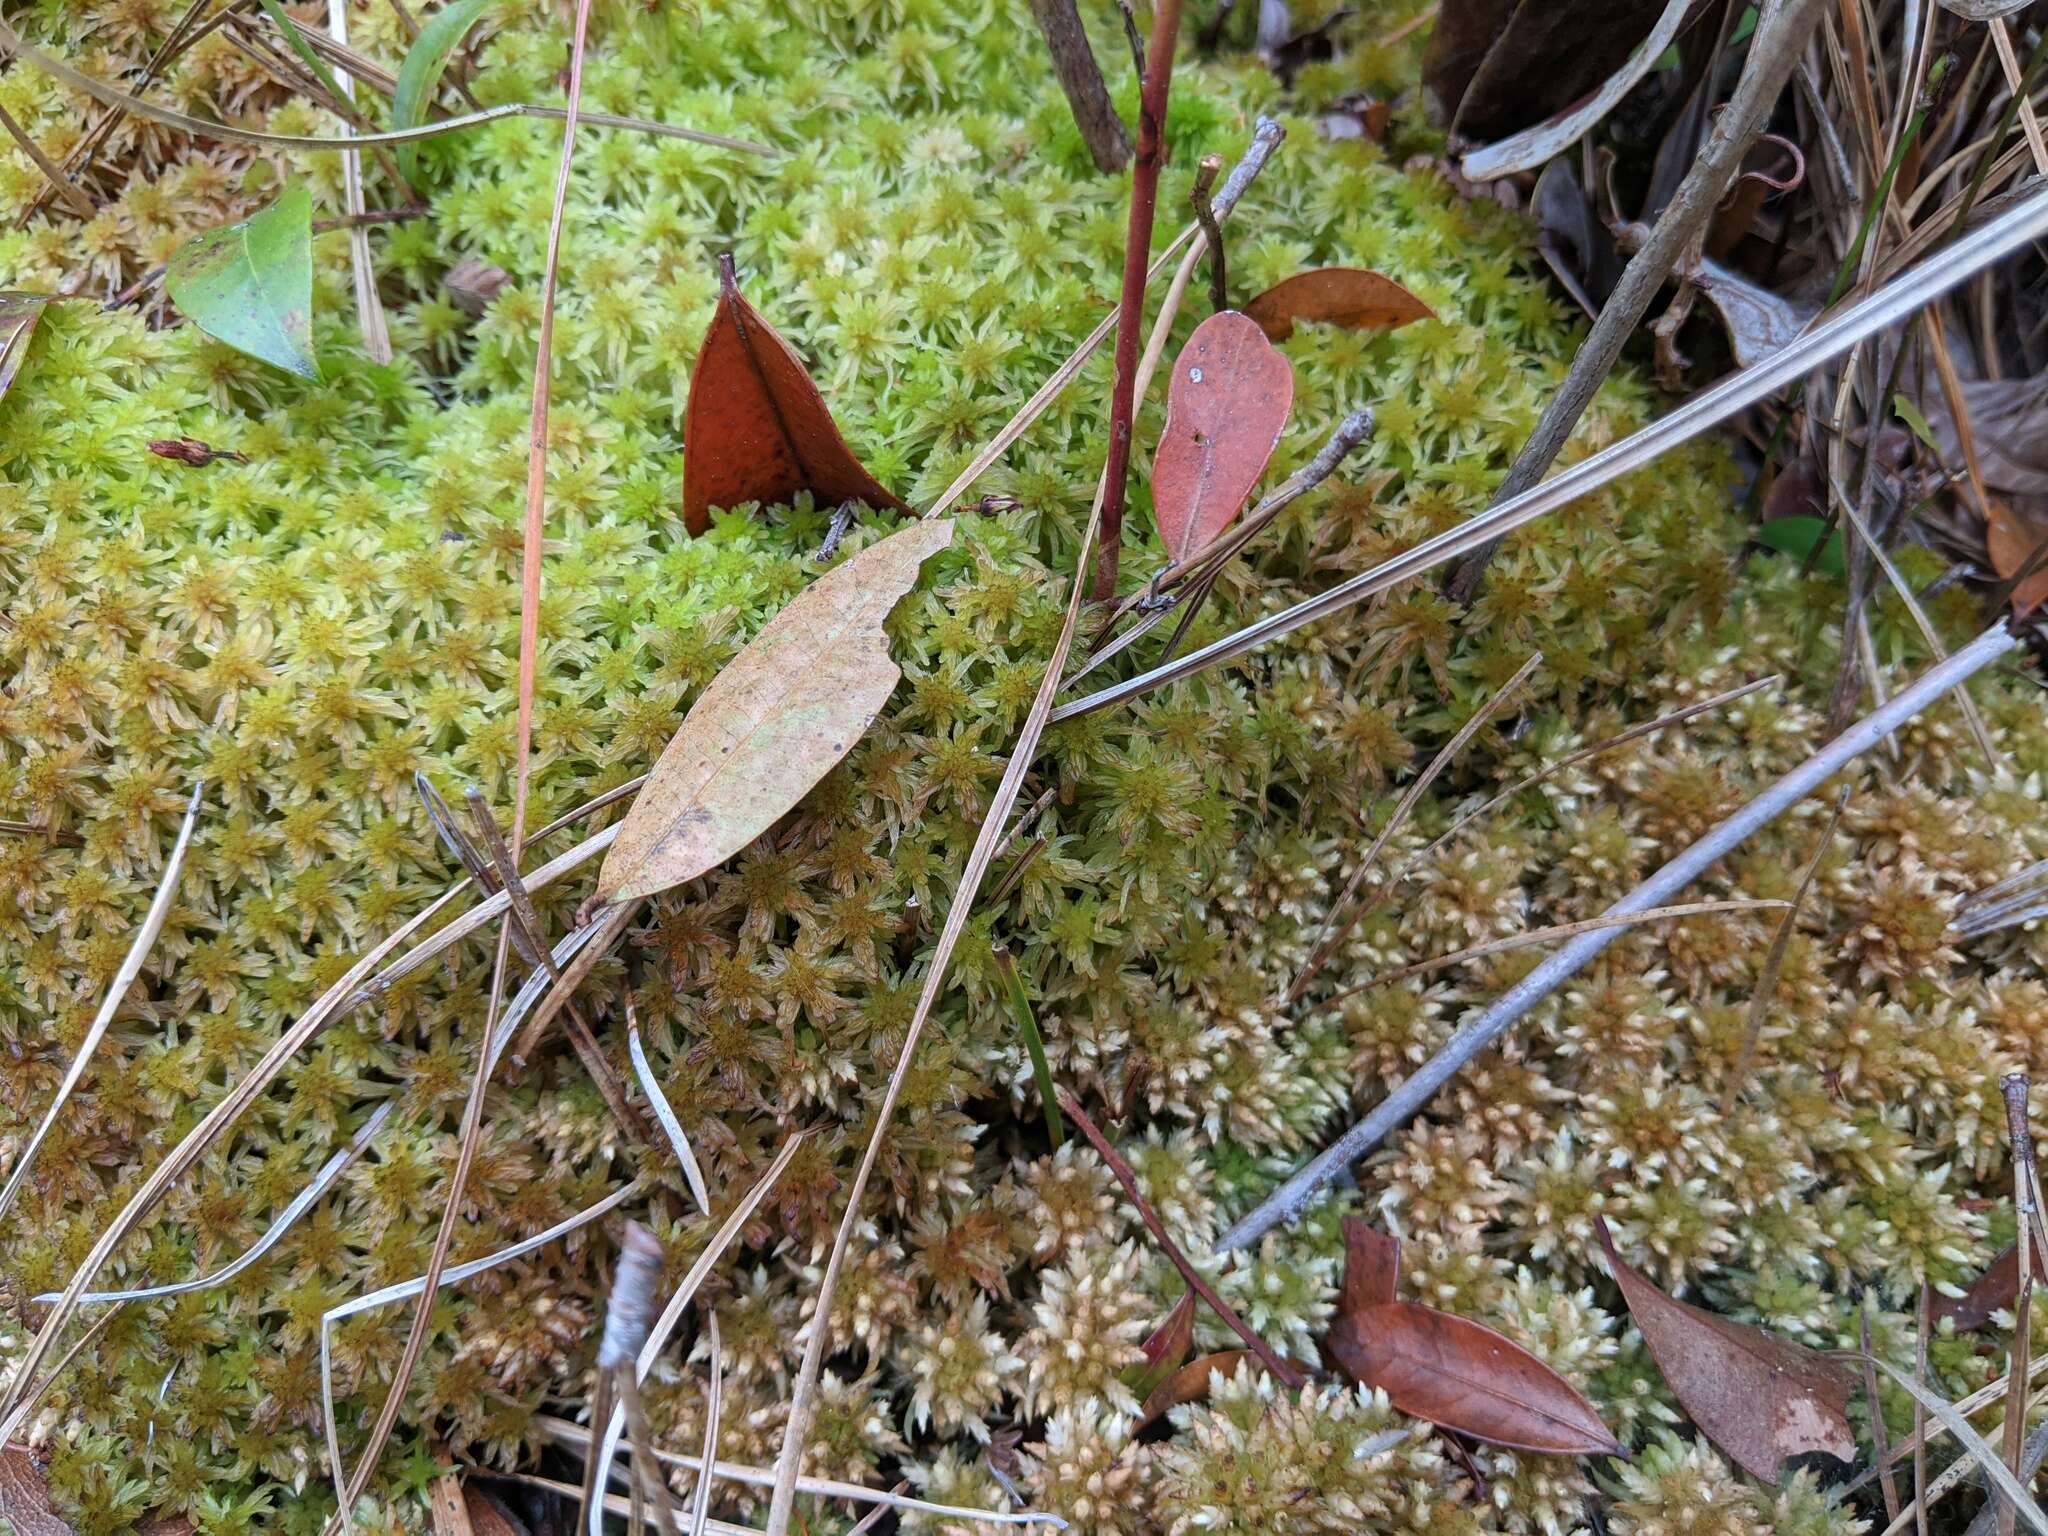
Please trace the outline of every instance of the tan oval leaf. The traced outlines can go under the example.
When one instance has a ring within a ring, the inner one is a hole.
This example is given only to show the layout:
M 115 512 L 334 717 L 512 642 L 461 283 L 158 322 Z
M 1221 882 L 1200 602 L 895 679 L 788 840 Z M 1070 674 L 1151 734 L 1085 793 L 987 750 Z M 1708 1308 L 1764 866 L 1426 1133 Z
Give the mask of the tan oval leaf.
M 639 792 L 604 861 L 593 902 L 601 904 L 649 895 L 694 878 L 727 859 L 790 810 L 856 743 L 890 695 L 901 673 L 890 655 L 882 622 L 915 583 L 923 561 L 951 542 L 953 523 L 942 519 L 914 523 L 872 546 L 801 591 L 710 684 L 695 703 Z
M 2048 531 L 2014 513 L 2005 501 L 1993 498 L 1986 530 L 1987 553 L 2000 580 L 2012 580 L 2034 558 L 2035 552 L 2048 538 Z M 2016 614 L 2025 615 L 2048 598 L 2048 559 L 2043 559 L 2020 579 L 2010 599 Z
M 1434 318 L 1434 311 L 1400 284 L 1376 272 L 1364 269 L 1333 267 L 1300 272 L 1265 291 L 1246 306 L 1245 313 L 1258 324 L 1270 340 L 1278 342 L 1290 335 L 1297 320 L 1326 322 L 1354 329 L 1393 329 L 1419 319 Z
M 1619 1258 L 1604 1220 L 1595 1224 L 1613 1275 L 1648 1348 L 1682 1407 L 1711 1441 L 1743 1469 L 1768 1484 L 1776 1483 L 1783 1458 L 1816 1450 L 1850 1461 L 1857 1456 L 1857 1444 L 1846 1415 L 1850 1380 L 1819 1352 L 1673 1299 Z

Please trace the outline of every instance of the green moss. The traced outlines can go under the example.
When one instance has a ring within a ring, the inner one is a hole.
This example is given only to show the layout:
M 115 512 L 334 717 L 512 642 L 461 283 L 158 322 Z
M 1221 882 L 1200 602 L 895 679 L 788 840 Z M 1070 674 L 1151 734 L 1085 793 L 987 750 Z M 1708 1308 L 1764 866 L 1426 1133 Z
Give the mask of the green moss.
M 1491 1466 L 1504 1499 L 1470 1507 L 1455 1469 L 1418 1443 L 1361 1453 L 1397 1414 L 1344 1393 L 1287 1404 L 1242 1381 L 1156 1446 L 1127 1440 L 1116 1372 L 1181 1288 L 1087 1156 L 1048 1157 L 1029 1070 L 986 953 L 1000 935 L 1025 968 L 1057 1075 L 1114 1121 L 1168 1220 L 1197 1253 L 1347 1112 L 1406 1071 L 1531 956 L 1509 956 L 1288 1019 L 1273 1007 L 1402 778 L 1536 648 L 1547 657 L 1512 716 L 1480 735 L 1384 866 L 1413 854 L 1455 806 L 1574 748 L 1770 669 L 1782 686 L 1548 782 L 1414 871 L 1328 971 L 1327 986 L 1596 910 L 1817 740 L 1836 655 L 1835 590 L 1763 558 L 1740 567 L 1728 463 L 1702 445 L 1523 532 L 1465 617 L 1419 586 L 1049 738 L 1028 793 L 1053 788 L 1030 868 L 971 930 L 881 1161 L 875 1237 L 841 1291 L 824 1471 L 983 1500 L 982 1436 L 1020 1429 L 1019 1488 L 1091 1530 L 1211 1526 L 1215 1477 L 1251 1478 L 1226 1513 L 1253 1529 L 1527 1527 L 1578 1509 L 1580 1475 L 1530 1458 Z M 143 1173 L 354 956 L 451 879 L 411 777 L 510 795 L 526 418 L 557 129 L 514 120 L 428 151 L 434 217 L 374 237 L 400 359 L 376 368 L 355 349 L 343 236 L 316 246 L 324 386 L 301 386 L 192 333 L 53 306 L 0 413 L 0 812 L 82 838 L 0 837 L 0 1133 L 18 1146 L 46 1102 L 150 894 L 191 783 L 210 786 L 182 891 L 139 987 L 0 1235 L 10 1296 L 57 1285 Z M 1123 238 L 1123 187 L 1088 170 L 1020 4 L 775 4 L 717 13 L 598 5 L 588 102 L 773 142 L 774 162 L 593 129 L 578 141 L 557 327 L 532 825 L 640 772 L 720 665 L 814 573 L 820 508 L 737 508 L 692 541 L 677 520 L 682 408 L 721 249 L 736 251 L 750 298 L 808 355 L 855 450 L 913 503 L 931 499 L 1109 307 Z M 1891 1338 L 1921 1276 L 1954 1283 L 1989 1254 L 1978 1198 L 2005 1191 L 1992 1082 L 2009 1061 L 2048 1063 L 2032 936 L 1941 943 L 1954 898 L 2047 851 L 2033 777 L 1987 778 L 1953 711 L 1936 711 L 1860 791 L 1780 982 L 1744 1105 L 1715 1111 L 1770 932 L 1765 919 L 1710 919 L 1635 932 L 1363 1169 L 1360 1200 L 1410 1237 L 1413 1282 L 1579 1371 L 1618 1429 L 1639 1444 L 1674 1419 L 1587 1245 L 1600 1211 L 1659 1277 L 1817 1341 L 1853 1339 L 1854 1288 L 1879 1280 Z M 769 1464 L 817 1266 L 964 856 L 1053 639 L 1102 445 L 1105 356 L 978 486 L 1016 505 L 969 517 L 891 625 L 907 680 L 871 734 L 800 810 L 727 867 L 654 904 L 587 1000 L 615 1063 L 626 991 L 714 1191 L 744 1187 L 792 1125 L 823 1127 L 707 1298 L 726 1324 L 725 1456 Z M 185 1278 L 242 1250 L 378 1099 L 402 1104 L 374 1151 L 243 1281 L 127 1315 L 51 1395 L 57 1493 L 88 1531 L 174 1508 L 211 1529 L 313 1525 L 326 1507 L 310 1341 L 325 1307 L 423 1266 L 483 1008 L 490 950 L 481 940 L 330 1027 L 106 1272 L 124 1285 Z M 1381 430 L 1341 477 L 1294 506 L 1222 583 L 1197 638 L 1322 588 L 1471 513 L 1499 478 L 1577 339 L 1516 218 L 1299 119 L 1231 229 L 1237 295 L 1315 262 L 1375 265 L 1427 297 L 1442 318 L 1385 336 L 1300 328 L 1295 412 L 1271 478 L 1302 464 L 1347 410 L 1374 405 Z M 407 1404 L 407 1432 L 508 1464 L 536 1446 L 535 1411 L 581 1401 L 610 1245 L 584 1234 L 450 1293 Z M 681 1263 L 708 1234 L 668 1157 L 623 1147 L 574 1056 L 559 1048 L 493 1094 L 459 1258 L 552 1224 L 640 1172 L 667 1186 L 661 1236 Z M 1312 1361 L 1341 1246 L 1330 1212 L 1215 1275 L 1279 1348 Z M 1256 113 L 1286 106 L 1262 70 L 1231 62 L 1183 69 L 1162 208 L 1182 208 L 1199 152 L 1237 153 Z M 1655 1529 L 1731 1478 L 1705 1445 L 1672 1442 L 1613 1485 L 1618 1524 Z M 566 44 L 559 16 L 508 5 L 476 79 L 487 101 L 546 97 Z M 390 1311 L 336 1330 L 344 1444 L 384 1391 L 402 1328 Z M 1822 825 L 1817 801 L 1701 891 L 1779 895 Z M 48 286 L 90 258 L 90 236 L 63 222 L 0 237 L 0 281 Z M 1978 690 L 2000 748 L 2026 774 L 2048 760 L 2038 704 L 2016 681 Z M 462 256 L 502 265 L 512 281 L 474 325 L 435 294 Z M 1618 374 L 1582 434 L 1607 442 L 1650 411 L 1647 386 Z M 44 134 L 77 106 L 17 68 L 0 98 Z M 663 1436 L 694 1452 L 703 1392 L 688 1379 L 653 1394 Z M 149 456 L 145 440 L 187 434 L 250 456 L 202 470 Z M 1387 59 L 1369 49 L 1304 81 L 1308 94 L 1386 80 Z M 110 259 L 136 262 L 196 216 L 190 185 L 165 213 Z M 1888 605 L 1873 626 L 1888 665 L 1925 659 L 1916 629 Z M 379 1485 L 395 1525 L 425 1520 L 401 1450 Z M 1140 473 L 1124 582 L 1159 567 Z M 209 49 L 181 90 L 230 92 L 232 63 Z M 91 9 L 44 31 L 87 48 L 112 23 Z M 1937 1348 L 1944 1381 L 1982 1379 L 1968 1350 Z M 369 9 L 363 44 L 392 53 L 387 8 Z M 540 903 L 558 931 L 584 892 L 563 887 Z M 1835 1529 L 1809 1490 L 1793 1492 L 1803 1529 Z M 1736 1502 L 1728 1529 L 1764 1529 L 1767 1503 Z M 294 165 L 334 205 L 337 164 Z M 187 160 L 191 183 L 242 162 Z

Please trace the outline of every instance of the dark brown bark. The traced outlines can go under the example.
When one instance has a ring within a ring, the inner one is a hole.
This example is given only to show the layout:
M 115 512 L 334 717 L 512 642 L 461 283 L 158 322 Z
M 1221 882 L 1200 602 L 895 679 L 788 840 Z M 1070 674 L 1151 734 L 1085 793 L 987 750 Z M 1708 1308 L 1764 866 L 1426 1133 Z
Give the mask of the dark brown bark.
M 1126 131 L 1112 104 L 1104 79 L 1089 43 L 1074 0 L 1031 0 L 1031 9 L 1051 55 L 1053 65 L 1077 125 L 1099 170 L 1106 172 L 1118 171 L 1130 160 L 1131 148 Z

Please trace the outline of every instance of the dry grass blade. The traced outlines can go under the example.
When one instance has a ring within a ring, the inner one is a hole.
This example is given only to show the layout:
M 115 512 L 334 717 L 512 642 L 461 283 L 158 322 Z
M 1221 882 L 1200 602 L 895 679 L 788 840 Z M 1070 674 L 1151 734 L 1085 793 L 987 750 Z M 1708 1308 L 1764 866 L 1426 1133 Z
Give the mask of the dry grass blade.
M 1996 1450 L 1967 1422 L 1957 1406 L 1880 1357 L 1871 1356 L 1873 1363 L 1909 1393 L 1940 1421 L 1963 1449 L 1965 1456 L 1980 1465 L 1989 1477 L 1998 1495 L 2008 1501 L 2019 1517 L 2041 1536 L 2048 1536 L 2048 1520 L 2027 1489 L 2000 1458 Z
M 1720 913 L 1790 908 L 1791 903 L 1776 899 L 1726 899 L 1659 907 L 1617 915 L 1608 915 L 1530 931 L 1487 942 L 1447 955 L 1424 960 L 1379 974 L 1334 994 L 1323 1006 L 1329 1006 L 1374 988 L 1500 953 L 1563 940 L 1606 929 Z
M 1775 990 L 1785 955 L 1803 902 L 1825 862 L 1852 788 L 1846 784 L 1837 796 L 1831 816 L 1776 932 L 1752 991 L 1742 1042 L 1721 1097 L 1720 1112 L 1728 1116 L 1747 1076 L 1760 1038 L 1765 1014 Z
M 2048 914 L 2048 859 L 2030 865 L 1992 886 L 1963 898 L 1950 921 L 1950 930 L 1960 937 L 1969 938 L 2030 921 Z
M 74 89 L 107 106 L 200 138 L 279 149 L 352 150 L 416 142 L 513 116 L 559 121 L 567 119 L 564 110 L 523 103 L 506 104 L 404 129 L 335 138 L 263 132 L 189 116 L 118 89 L 80 71 L 28 43 L 0 17 L 0 52 L 17 55 Z M 767 157 L 778 153 L 767 147 L 675 125 L 600 113 L 580 114 L 580 121 L 589 126 L 629 130 Z
M 1067 1522 L 1057 1516 L 1033 1511 L 999 1511 L 944 1504 L 832 1479 L 806 1477 L 799 1479 L 799 1494 L 865 1504 L 923 1515 L 935 1520 L 975 1521 L 989 1524 L 1017 1526 L 1036 1525 L 1065 1530 Z M 593 1437 L 588 1427 L 556 1416 L 538 1414 L 533 1422 L 554 1442 L 579 1453 L 586 1452 Z M 752 1487 L 772 1488 L 776 1477 L 772 1469 L 725 1461 L 711 1463 L 713 1478 Z M 700 1456 L 643 1446 L 622 1440 L 619 1449 L 634 1455 L 648 1455 L 665 1465 L 701 1474 L 706 1464 Z
M 701 1466 L 708 1469 L 715 1466 L 723 1395 L 723 1352 L 716 1311 L 707 1318 L 710 1367 Z M 701 1468 L 693 1492 L 688 1530 L 690 1536 L 703 1536 L 709 1516 L 712 1475 Z M 636 1429 L 636 1440 L 642 1438 Z M 652 1444 L 650 1436 L 644 1443 Z
M 1541 664 L 1543 654 L 1538 650 L 1470 718 L 1436 754 L 1406 790 L 1333 904 L 1316 946 L 1283 997 L 1282 1007 L 1298 1003 L 1312 980 L 1377 902 L 1369 902 L 1338 925 L 1334 916 L 1351 905 L 1386 844 L 1405 823 L 1421 796 L 1471 739 Z
M 42 1121 L 19 1152 L 11 1174 L 0 1194 L 0 1217 L 5 1217 L 28 1174 L 38 1150 L 45 1140 L 131 987 L 136 981 L 175 900 L 180 872 L 196 823 L 204 789 L 203 783 L 196 785 L 189 798 L 183 821 L 147 912 L 105 994 L 102 1004 L 79 1046 Z
M 1443 833 L 1408 859 L 1387 883 L 1389 889 L 1397 885 L 1408 870 L 1443 849 L 1459 832 L 1525 791 L 1578 764 L 1662 730 L 1737 701 L 1781 681 L 1777 674 L 1771 674 L 1647 721 L 1564 756 L 1523 777 L 1472 810 L 1459 815 Z
M 537 1489 L 573 1502 L 580 1494 L 581 1488 L 561 1481 L 533 1474 L 507 1472 L 491 1468 L 470 1465 L 465 1469 L 475 1475 Z M 606 1493 L 594 1508 L 600 1513 L 632 1518 L 634 1506 L 626 1496 Z M 762 1536 L 755 1528 L 713 1519 L 707 1523 L 707 1530 L 714 1536 Z
M 48 158 L 27 132 L 4 106 L 0 106 L 0 125 L 43 174 L 50 188 L 59 194 L 80 217 L 89 221 L 97 216 L 97 209 L 88 197 L 67 177 L 59 166 Z
M 378 290 L 368 228 L 356 223 L 350 230 L 351 266 L 359 329 L 367 355 L 378 365 L 389 366 L 393 356 L 386 317 Z M 357 219 L 366 211 L 359 151 L 349 150 L 343 154 L 345 213 Z M 328 0 L 329 33 L 338 44 L 347 45 L 347 0 Z M 350 104 L 355 100 L 353 80 L 345 75 L 334 83 Z M 352 130 L 344 128 L 345 136 L 354 137 Z
M 1946 660 L 1948 652 L 1911 587 L 1871 530 L 1840 481 L 1831 478 L 1831 485 L 1840 509 L 1908 611 L 1936 660 Z M 1979 712 L 1966 690 L 1958 690 L 1954 697 L 1991 771 L 1996 775 L 2008 766 L 1991 739 Z
M 331 1473 L 338 1487 L 346 1482 L 339 1446 L 334 1409 L 331 1343 L 333 1326 L 341 1320 L 393 1303 L 428 1294 L 427 1276 L 394 1283 L 336 1305 L 322 1313 L 319 1344 L 324 1419 Z M 435 1278 L 434 1290 L 452 1286 L 529 1253 L 598 1220 L 643 1190 L 644 1182 L 637 1179 L 551 1227 L 483 1257 L 449 1267 Z
M 636 1380 L 644 1382 L 678 1323 L 706 1278 L 785 1171 L 806 1134 L 801 1131 L 787 1139 L 777 1157 L 726 1218 L 663 1307 L 633 1363 L 632 1373 Z M 607 1417 L 595 1454 L 602 1465 L 608 1465 L 617 1453 L 624 1429 L 624 1413 L 616 1410 Z M 603 1536 L 597 1509 L 592 1507 L 587 1528 L 591 1536 Z
M 428 923 L 470 883 L 464 879 L 367 953 L 273 1044 L 250 1070 L 164 1159 L 103 1230 L 75 1270 L 34 1338 L 17 1363 L 4 1403 L 5 1417 L 0 1419 L 0 1444 L 18 1432 L 29 1411 L 22 1401 L 39 1366 L 93 1278 L 117 1247 L 137 1228 L 180 1175 L 187 1171 L 272 1081 L 286 1062 L 350 1002 L 365 978 L 374 973 L 386 956 Z
M 330 1188 L 369 1145 L 395 1110 L 395 1100 L 387 1100 L 372 1113 L 346 1147 L 334 1153 L 264 1232 L 248 1249 L 220 1269 L 189 1280 L 133 1289 L 85 1293 L 78 1298 L 79 1306 L 145 1301 L 200 1291 L 228 1282 L 267 1253 Z M 61 1293 L 47 1292 L 33 1298 L 42 1305 L 56 1301 Z
M 658 1122 L 667 1136 L 682 1168 L 692 1196 L 701 1215 L 711 1215 L 709 1196 L 700 1170 L 687 1137 L 647 1058 L 632 1003 L 628 1000 L 627 1007 L 629 1052 L 641 1087 Z
M 1290 1388 L 1298 1388 L 1306 1382 L 1301 1372 L 1288 1363 L 1229 1306 L 1181 1251 L 1138 1186 L 1135 1173 L 1069 1090 L 1058 1089 L 1060 1107 L 1074 1120 L 1108 1166 L 1162 1251 L 1191 1288 L 1232 1331 L 1242 1338 L 1266 1369 Z
M 769 1536 L 787 1536 L 830 1326 L 831 1304 L 880 1147 L 910 1069 L 921 1034 L 946 979 L 948 967 L 1050 717 L 1083 606 L 1107 484 L 1101 479 L 1080 544 L 1065 616 L 1038 689 L 1017 736 L 957 886 L 864 1152 L 852 1182 L 821 1283 L 802 1361 L 793 1388 L 766 1530 Z M 1284 134 L 1277 124 L 1261 118 L 1245 156 L 1219 191 L 1215 204 L 1219 218 L 1228 213 Z M 1027 416 L 1058 392 L 1051 379 L 997 438 L 1014 437 Z M 931 509 L 940 511 L 981 472 L 972 464 Z M 1107 331 L 1101 328 L 1070 360 L 1075 369 Z M 976 460 L 993 462 L 994 445 Z M 1149 270 L 1155 273 L 1173 247 Z
M 1878 1464 L 1880 1487 L 1888 1520 L 1897 1521 L 1901 1508 L 1895 1481 L 1889 1469 L 1887 1435 L 1875 1369 L 1871 1363 L 1872 1347 L 1869 1317 L 1869 1297 L 1867 1292 L 1858 1310 L 1860 1344 L 1863 1354 L 1863 1379 L 1874 1447 Z

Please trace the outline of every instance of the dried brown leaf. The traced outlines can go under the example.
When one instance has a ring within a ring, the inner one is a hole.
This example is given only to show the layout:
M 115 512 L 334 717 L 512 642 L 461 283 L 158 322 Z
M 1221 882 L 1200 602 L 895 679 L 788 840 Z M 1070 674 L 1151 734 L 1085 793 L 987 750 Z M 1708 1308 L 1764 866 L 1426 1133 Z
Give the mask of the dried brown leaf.
M 695 536 L 709 528 L 710 511 L 751 501 L 779 503 L 806 489 L 828 505 L 850 500 L 908 513 L 909 507 L 877 482 L 850 450 L 801 359 L 776 330 L 740 294 L 730 256 L 720 256 L 720 299 L 695 363 L 685 415 L 683 512 L 686 529 Z
M 0 1450 L 0 1528 L 11 1527 L 16 1536 L 75 1536 L 73 1527 L 57 1514 L 52 1504 L 42 1461 L 32 1452 L 14 1444 Z
M 1142 1401 L 1166 1382 L 1185 1360 L 1192 1347 L 1197 1295 L 1192 1289 L 1184 1292 L 1161 1325 L 1141 1344 L 1144 1360 L 1127 1371 L 1125 1379 L 1135 1395 Z
M 1851 1380 L 1824 1356 L 1796 1343 L 1673 1299 L 1620 1259 L 1604 1220 L 1595 1223 L 1613 1275 L 1648 1348 L 1681 1405 L 1706 1436 L 1744 1470 L 1768 1484 L 1775 1484 L 1784 1458 L 1818 1450 L 1849 1461 L 1857 1455 L 1856 1441 L 1846 1416 Z
M 1936 1296 L 1930 1306 L 1930 1320 L 1937 1325 L 1944 1320 L 1953 1320 L 1956 1332 L 1968 1332 L 1983 1326 L 1997 1312 L 2013 1306 L 2018 1294 L 2018 1248 L 2014 1243 L 1994 1258 L 1960 1298 Z
M 893 607 L 915 584 L 922 562 L 951 543 L 951 519 L 917 522 L 872 546 L 800 592 L 711 683 L 693 706 L 634 801 L 602 866 L 593 904 L 607 904 L 652 894 L 702 874 L 739 850 L 795 805 L 862 737 L 900 677 L 882 625 Z
M 2036 560 L 2036 554 L 2048 540 L 2048 529 L 2017 513 L 2003 499 L 1991 498 L 1986 528 L 1987 555 L 2000 580 L 2010 581 L 2032 562 L 2032 568 L 2014 589 L 2011 600 L 2015 613 L 2026 614 L 2048 599 L 2048 558 Z
M 1325 1341 L 1326 1355 L 1360 1384 L 1383 1391 L 1400 1411 L 1490 1443 L 1554 1454 L 1605 1454 L 1620 1448 L 1590 1403 L 1554 1370 L 1514 1341 L 1469 1319 L 1396 1298 L 1401 1253 L 1397 1240 L 1352 1217 L 1344 1222 L 1347 1259 L 1339 1313 Z
M 1379 273 L 1363 269 L 1334 267 L 1301 272 L 1266 290 L 1246 306 L 1245 313 L 1275 342 L 1287 339 L 1298 321 L 1320 321 L 1356 329 L 1396 328 L 1419 319 L 1434 318 L 1433 310 L 1401 285 Z
M 1177 1406 L 1199 1401 L 1206 1396 L 1213 1372 L 1230 1378 L 1243 1363 L 1260 1364 L 1252 1351 L 1239 1349 L 1214 1353 L 1197 1358 L 1175 1371 L 1145 1397 L 1131 1432 L 1135 1434 Z
M 1293 380 L 1290 362 L 1270 342 L 1257 321 L 1233 310 L 1212 315 L 1197 327 L 1173 365 L 1168 394 L 1167 418 L 1152 470 L 1155 517 L 1170 559 L 1179 562 L 1217 536 L 1238 516 L 1276 448 L 1292 407 Z
M 1486 140 L 1501 137 L 1568 109 L 1614 73 L 1657 22 L 1664 0 L 1585 0 L 1569 6 L 1537 0 L 1444 0 L 1422 60 L 1424 104 L 1433 121 L 1454 125 L 1467 139 Z

